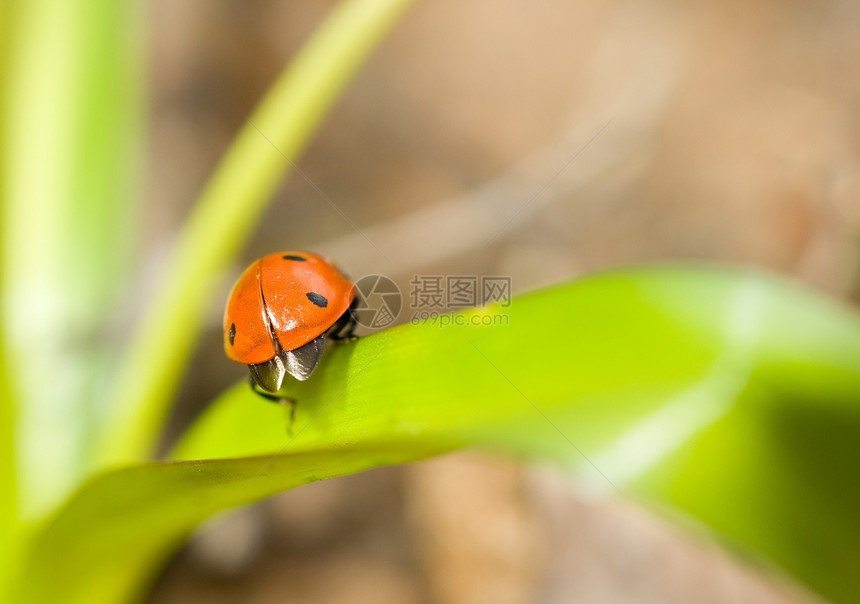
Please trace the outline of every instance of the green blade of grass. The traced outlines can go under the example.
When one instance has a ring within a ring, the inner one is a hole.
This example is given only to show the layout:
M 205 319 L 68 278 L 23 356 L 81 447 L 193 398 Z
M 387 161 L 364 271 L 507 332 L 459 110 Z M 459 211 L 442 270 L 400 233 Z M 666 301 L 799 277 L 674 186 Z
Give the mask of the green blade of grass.
M 0 199 L 3 253 L 0 274 L 3 284 L 2 313 L 9 377 L 15 381 L 20 507 L 32 521 L 45 513 L 80 481 L 87 465 L 92 434 L 98 422 L 99 383 L 107 357 L 104 318 L 113 309 L 129 255 L 131 214 L 134 203 L 136 156 L 140 140 L 141 53 L 138 48 L 140 24 L 136 3 L 51 2 L 46 0 L 4 2 L 6 35 L 3 42 L 3 98 L 0 132 L 3 177 Z
M 760 274 L 675 267 L 618 272 L 560 286 L 515 299 L 509 308 L 494 307 L 452 315 L 463 325 L 405 325 L 328 350 L 312 381 L 291 383 L 289 394 L 298 400 L 297 422 L 290 428 L 287 408 L 269 403 L 241 384 L 225 393 L 194 426 L 174 452 L 176 458 L 233 458 L 147 464 L 108 472 L 84 486 L 43 532 L 26 566 L 19 601 L 48 601 L 62 593 L 67 601 L 108 601 L 111 594 L 125 593 L 199 522 L 213 512 L 314 480 L 415 459 L 467 445 L 531 459 L 552 459 L 575 474 L 578 483 L 696 518 L 745 551 L 764 555 L 835 602 L 849 602 L 860 589 L 856 543 L 860 530 L 855 444 L 860 431 L 860 319 L 849 311 L 797 287 Z M 75 544 L 76 556 L 68 558 L 68 544 Z
M 112 414 L 107 423 L 100 449 L 103 463 L 146 458 L 156 442 L 168 405 L 210 304 L 215 282 L 251 234 L 274 191 L 344 86 L 410 1 L 406 0 L 347 0 L 339 4 L 285 72 L 276 81 L 228 151 L 202 195 L 181 234 L 167 274 L 142 319 L 121 366 L 114 393 Z
M 16 410 L 18 402 L 13 390 L 8 360 L 10 351 L 4 321 L 0 320 L 0 597 L 6 593 L 18 557 L 16 548 L 19 537 L 20 525 L 18 498 L 17 457 L 16 449 L 18 444 L 15 428 L 17 423 Z M 0 139 L 5 129 L 5 118 L 8 114 L 9 71 L 11 67 L 10 40 L 12 32 L 12 4 L 3 2 L 0 6 Z M 0 191 L 6 191 L 8 184 L 8 163 L 6 159 L 7 146 L 0 143 Z M 6 213 L 0 210 L 0 233 L 6 233 Z M 0 300 L 4 299 L 6 281 L 0 273 Z M 5 265 L 5 246 L 0 245 L 0 272 Z
M 7 359 L 9 344 L 6 340 L 4 321 L 0 320 L 0 594 L 3 594 L 14 555 L 14 542 L 17 536 L 18 520 L 16 461 L 16 450 L 17 441 L 14 428 L 16 423 L 16 402 L 11 386 Z M 7 101 L 8 73 L 11 60 L 9 49 L 9 39 L 12 31 L 10 3 L 1 3 L 0 8 L 0 116 L 7 114 Z M 0 191 L 5 190 L 7 181 L 7 164 L 5 157 L 7 151 L 5 145 L 0 145 Z M 0 233 L 5 232 L 5 212 L 0 212 Z M 0 301 L 4 296 L 5 279 L 0 277 Z M 0 267 L 4 266 L 4 246 L 0 245 Z M 4 120 L 0 117 L 0 136 L 1 138 Z
M 17 443 L 14 429 L 16 421 L 13 395 L 7 374 L 5 344 L 3 340 L 2 326 L 0 326 L 0 594 L 3 593 L 16 558 L 16 547 L 19 534 L 19 514 L 17 498 L 16 456 L 15 447 Z

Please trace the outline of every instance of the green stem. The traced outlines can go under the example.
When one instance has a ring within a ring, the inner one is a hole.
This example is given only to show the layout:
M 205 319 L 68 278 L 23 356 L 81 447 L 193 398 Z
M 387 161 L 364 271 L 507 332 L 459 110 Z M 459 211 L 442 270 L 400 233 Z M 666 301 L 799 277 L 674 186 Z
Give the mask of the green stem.
M 112 401 L 114 405 L 104 426 L 99 455 L 102 464 L 146 457 L 152 450 L 180 376 L 210 305 L 218 278 L 250 236 L 277 186 L 345 85 L 408 4 L 410 0 L 348 0 L 338 5 L 291 65 L 276 82 L 237 137 L 200 198 L 182 232 L 165 277 L 134 334 L 129 351 L 122 360 Z
M 17 442 L 14 429 L 16 421 L 16 402 L 9 379 L 7 343 L 4 323 L 0 319 L 0 596 L 5 593 L 9 574 L 9 566 L 13 562 L 15 538 L 18 530 L 18 519 L 16 463 L 15 449 Z M 6 130 L 8 77 L 10 60 L 10 45 L 12 7 L 9 3 L 2 3 L 0 7 L 0 132 Z M 6 155 L 8 151 L 5 145 L 0 144 L 0 191 L 6 192 Z M 0 273 L 0 300 L 4 299 L 5 277 Z M 5 233 L 5 212 L 0 211 L 0 233 Z M 0 245 L 0 271 L 4 266 L 5 247 Z

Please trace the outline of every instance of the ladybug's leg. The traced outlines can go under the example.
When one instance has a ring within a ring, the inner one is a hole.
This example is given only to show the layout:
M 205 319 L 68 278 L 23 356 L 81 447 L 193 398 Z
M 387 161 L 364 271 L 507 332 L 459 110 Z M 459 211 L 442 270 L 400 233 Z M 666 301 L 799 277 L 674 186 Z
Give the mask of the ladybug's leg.
M 290 405 L 291 409 L 290 414 L 290 429 L 295 422 L 297 410 L 297 401 L 294 399 L 285 397 L 281 397 L 263 390 L 254 380 L 250 375 L 249 377 L 249 381 L 251 388 L 255 393 L 271 402 L 281 405 Z
M 327 336 L 332 340 L 337 342 L 348 341 L 353 341 L 359 338 L 354 333 L 357 326 L 357 322 L 354 311 L 358 306 L 360 301 L 357 295 L 348 309 L 339 318 L 330 329 Z
M 354 317 L 353 317 L 348 310 L 334 325 L 328 335 L 330 339 L 336 342 L 353 341 L 358 338 L 354 333 L 357 325 Z

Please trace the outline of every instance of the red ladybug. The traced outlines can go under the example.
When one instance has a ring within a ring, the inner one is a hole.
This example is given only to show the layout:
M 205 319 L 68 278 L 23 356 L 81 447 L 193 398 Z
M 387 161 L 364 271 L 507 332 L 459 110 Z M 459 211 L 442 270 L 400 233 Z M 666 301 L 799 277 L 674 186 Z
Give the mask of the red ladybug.
M 224 345 L 228 358 L 249 365 L 252 381 L 264 394 L 275 394 L 281 387 L 287 372 L 300 381 L 306 380 L 316 367 L 324 348 L 326 335 L 336 340 L 352 339 L 356 322 L 350 310 L 356 300 L 355 286 L 324 258 L 308 252 L 282 252 L 267 255 L 255 261 L 239 278 L 230 295 L 224 315 Z

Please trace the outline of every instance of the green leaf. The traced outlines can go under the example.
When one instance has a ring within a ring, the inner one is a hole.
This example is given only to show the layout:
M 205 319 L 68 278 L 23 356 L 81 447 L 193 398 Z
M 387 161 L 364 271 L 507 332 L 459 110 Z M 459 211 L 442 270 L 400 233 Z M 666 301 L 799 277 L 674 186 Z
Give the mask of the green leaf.
M 129 601 L 168 553 L 180 545 L 193 526 L 215 512 L 309 482 L 343 474 L 345 467 L 357 471 L 413 459 L 410 448 L 383 450 L 352 446 L 344 450 L 307 452 L 277 457 L 197 462 L 151 463 L 110 471 L 84 485 L 36 543 L 17 592 L 9 601 L 28 603 L 58 602 L 88 604 Z
M 166 275 L 142 319 L 118 373 L 111 412 L 100 448 L 101 461 L 105 464 L 148 457 L 157 440 L 173 394 L 210 305 L 217 279 L 238 253 L 255 228 L 275 190 L 342 89 L 407 5 L 410 0 L 347 0 L 339 4 L 285 72 L 279 77 L 235 140 L 201 196 L 181 234 Z
M 605 274 L 514 299 L 509 308 L 493 307 L 450 315 L 463 325 L 404 325 L 329 350 L 311 381 L 291 382 L 289 394 L 298 400 L 298 419 L 291 428 L 286 407 L 268 403 L 240 383 L 212 405 L 175 450 L 176 458 L 234 458 L 148 464 L 111 471 L 86 484 L 44 531 L 27 565 L 19 601 L 107 602 L 128 591 L 201 520 L 219 510 L 318 479 L 416 459 L 466 445 L 531 459 L 550 458 L 573 472 L 578 482 L 613 495 L 623 494 L 677 515 L 695 517 L 744 550 L 766 556 L 833 601 L 849 602 L 860 589 L 856 543 L 860 533 L 856 444 L 860 431 L 860 321 L 855 314 L 796 287 L 760 274 L 674 267 Z

